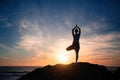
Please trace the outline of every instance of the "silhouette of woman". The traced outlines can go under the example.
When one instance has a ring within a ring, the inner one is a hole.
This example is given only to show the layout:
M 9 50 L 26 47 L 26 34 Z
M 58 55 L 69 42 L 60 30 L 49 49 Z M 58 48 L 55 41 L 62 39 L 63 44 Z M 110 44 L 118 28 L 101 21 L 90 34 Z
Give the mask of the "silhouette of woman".
M 76 64 L 78 60 L 78 55 L 80 46 L 79 45 L 79 39 L 81 34 L 81 30 L 77 25 L 72 29 L 73 41 L 72 45 L 66 48 L 67 51 L 73 50 L 74 49 L 76 53 Z

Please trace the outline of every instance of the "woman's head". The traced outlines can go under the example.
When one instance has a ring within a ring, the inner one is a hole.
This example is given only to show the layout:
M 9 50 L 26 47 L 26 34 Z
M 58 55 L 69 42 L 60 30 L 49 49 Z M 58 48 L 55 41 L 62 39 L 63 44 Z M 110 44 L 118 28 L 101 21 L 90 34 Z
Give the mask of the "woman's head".
M 79 32 L 78 31 L 78 29 L 75 29 L 75 33 Z

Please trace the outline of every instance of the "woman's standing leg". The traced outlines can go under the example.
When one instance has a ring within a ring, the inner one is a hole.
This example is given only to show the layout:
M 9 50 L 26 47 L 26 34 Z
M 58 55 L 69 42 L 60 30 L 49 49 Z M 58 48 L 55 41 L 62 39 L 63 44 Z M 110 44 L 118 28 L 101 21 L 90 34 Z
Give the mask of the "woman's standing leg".
M 79 47 L 80 49 L 79 44 L 77 44 L 75 48 L 76 56 L 76 63 L 77 63 L 79 55 Z

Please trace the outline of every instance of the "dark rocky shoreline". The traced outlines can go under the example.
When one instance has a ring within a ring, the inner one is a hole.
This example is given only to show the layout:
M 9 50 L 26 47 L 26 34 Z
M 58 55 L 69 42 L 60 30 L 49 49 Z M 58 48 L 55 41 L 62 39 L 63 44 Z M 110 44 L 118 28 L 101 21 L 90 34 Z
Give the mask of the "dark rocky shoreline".
M 18 79 L 19 80 L 120 80 L 120 68 L 118 68 L 113 74 L 111 71 L 107 70 L 107 68 L 105 66 L 94 64 L 79 62 L 80 63 L 75 64 L 77 63 L 72 63 L 67 65 L 59 64 L 53 66 L 49 65 L 46 66 L 41 68 L 38 68 L 27 74 Z

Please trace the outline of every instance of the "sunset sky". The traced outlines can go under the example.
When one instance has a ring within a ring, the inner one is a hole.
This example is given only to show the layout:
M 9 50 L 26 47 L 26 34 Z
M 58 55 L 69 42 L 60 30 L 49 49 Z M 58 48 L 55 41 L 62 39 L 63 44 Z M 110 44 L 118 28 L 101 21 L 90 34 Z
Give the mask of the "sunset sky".
M 66 51 L 66 47 L 67 47 L 72 44 L 73 37 L 72 36 L 71 31 L 73 27 L 77 24 L 81 28 L 80 47 L 79 58 L 78 62 L 88 62 L 96 64 L 99 64 L 107 66 L 120 66 L 120 1 L 118 0 L 0 0 L 0 66 L 42 66 L 50 64 L 52 65 L 60 63 L 66 63 L 68 64 L 74 62 L 75 62 L 75 54 L 74 50 L 70 51 Z M 62 62 L 61 57 L 65 57 L 67 58 L 65 62 L 64 61 Z

